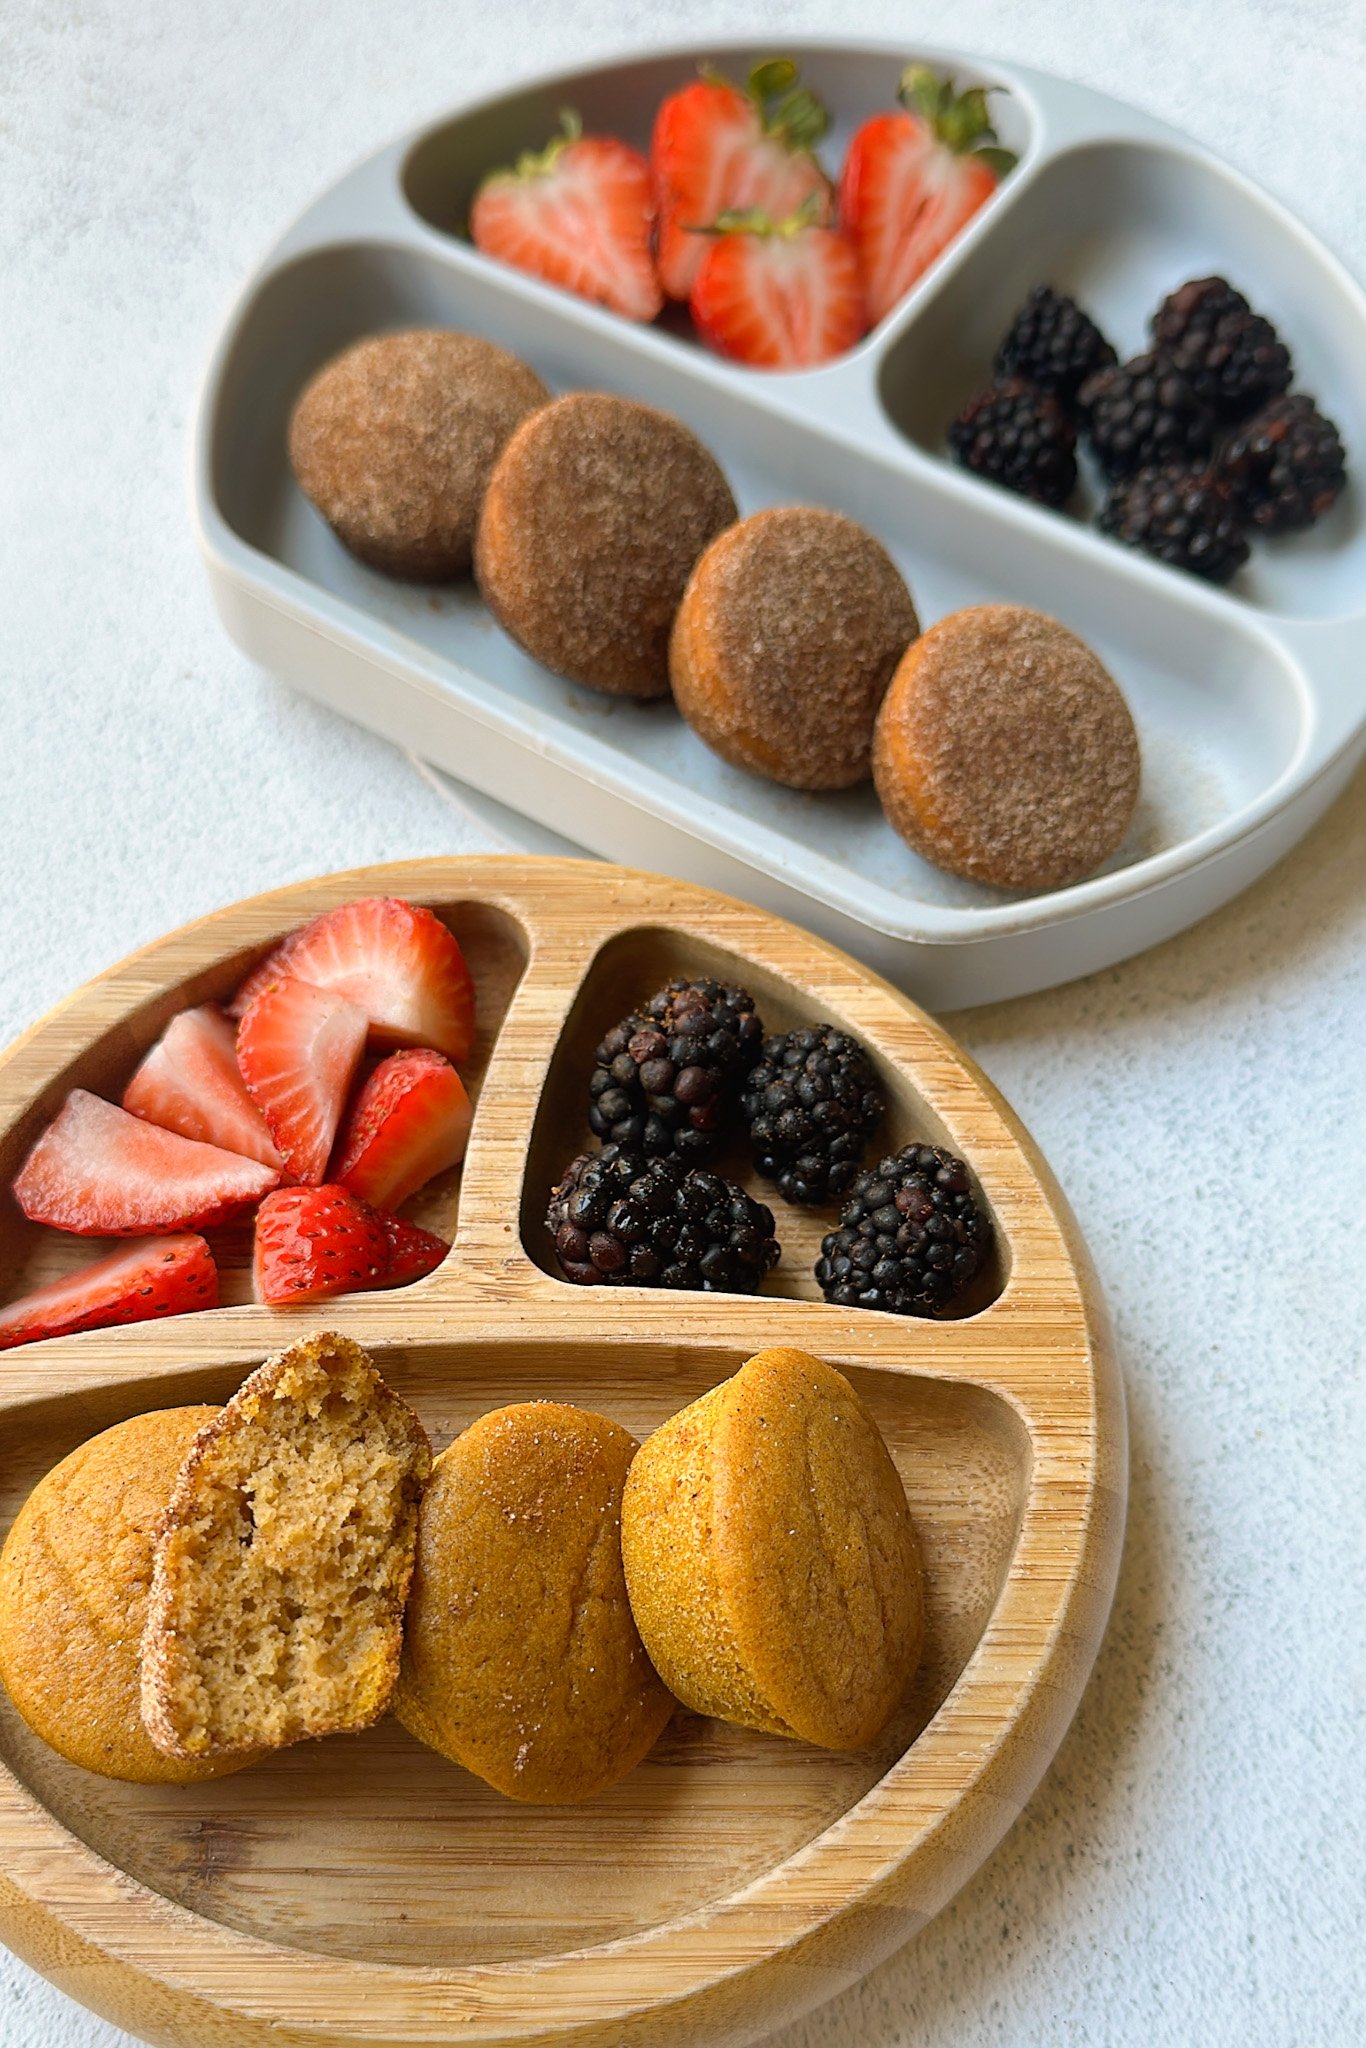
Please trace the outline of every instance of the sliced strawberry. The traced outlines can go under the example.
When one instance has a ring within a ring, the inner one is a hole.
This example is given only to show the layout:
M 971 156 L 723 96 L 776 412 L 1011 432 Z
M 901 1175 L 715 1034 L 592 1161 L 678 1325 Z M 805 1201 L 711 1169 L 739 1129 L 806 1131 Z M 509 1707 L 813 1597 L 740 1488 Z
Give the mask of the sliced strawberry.
M 263 987 L 243 1017 L 238 1033 L 237 1052 L 240 1071 L 293 1180 L 321 1184 L 350 1087 L 366 1043 L 368 1020 L 362 1007 L 331 991 L 285 975 Z
M 240 1018 L 263 988 L 283 974 L 329 990 L 362 1007 L 369 1020 L 371 1042 L 378 1046 L 414 1045 L 434 1048 L 458 1064 L 469 1056 L 475 1041 L 474 988 L 460 946 L 446 925 L 430 911 L 400 899 L 373 897 L 355 901 L 323 914 L 287 937 L 240 988 L 229 1010 Z
M 72 1090 L 61 1112 L 32 1148 L 14 1183 L 14 1195 L 28 1219 L 76 1234 L 121 1236 L 198 1229 L 233 1215 L 279 1184 L 280 1171 L 209 1144 L 193 1141 L 145 1121 L 81 1089 Z
M 254 1278 L 257 1300 L 272 1304 L 307 1302 L 387 1284 L 390 1244 L 381 1220 L 369 1206 L 336 1185 L 281 1188 L 262 1203 L 256 1218 L 254 1245 Z
M 825 362 L 851 348 L 865 333 L 866 317 L 857 256 L 852 244 L 836 229 L 815 224 L 808 212 L 776 224 L 761 214 L 722 214 L 694 280 L 690 309 L 701 337 L 723 354 L 756 367 L 790 369 Z
M 686 302 L 706 251 L 705 230 L 713 227 L 723 213 L 759 209 L 771 219 L 787 219 L 815 199 L 817 220 L 831 219 L 834 191 L 813 150 L 829 125 L 824 105 L 798 82 L 798 67 L 787 59 L 772 59 L 755 67 L 744 89 L 706 68 L 699 79 L 666 98 L 656 115 L 650 157 L 658 208 L 657 261 L 661 283 L 670 297 Z
M 840 219 L 858 249 L 871 324 L 880 322 L 992 194 L 1016 158 L 998 147 L 987 109 L 988 92 L 1004 89 L 973 87 L 958 95 L 951 78 L 941 80 L 928 66 L 914 63 L 903 72 L 897 89 L 903 111 L 875 115 L 856 131 L 846 155 L 840 183 Z
M 539 153 L 524 153 L 513 168 L 494 171 L 481 182 L 471 210 L 470 231 L 476 246 L 492 257 L 639 322 L 653 321 L 664 303 L 653 261 L 654 195 L 649 165 L 643 155 L 613 137 L 583 135 L 578 117 L 567 110 L 562 117 L 564 132 Z
M 217 1006 L 207 1005 L 176 1015 L 138 1068 L 123 1095 L 123 1107 L 130 1113 L 183 1136 L 213 1144 L 278 1169 L 283 1164 L 264 1119 L 250 1097 L 238 1067 L 234 1026 Z
M 218 1305 L 218 1273 L 206 1242 L 195 1234 L 132 1240 L 118 1251 L 0 1308 L 0 1350 L 48 1337 L 175 1315 Z
M 464 1156 L 472 1118 L 472 1105 L 457 1072 L 441 1055 L 424 1049 L 398 1051 L 382 1061 L 362 1086 L 353 1103 L 334 1156 L 332 1179 L 379 1208 L 396 1208 L 428 1180 L 458 1163 Z
M 380 1219 L 388 1242 L 389 1256 L 385 1285 L 392 1287 L 406 1284 L 424 1276 L 441 1264 L 450 1249 L 448 1241 L 402 1218 L 382 1213 Z

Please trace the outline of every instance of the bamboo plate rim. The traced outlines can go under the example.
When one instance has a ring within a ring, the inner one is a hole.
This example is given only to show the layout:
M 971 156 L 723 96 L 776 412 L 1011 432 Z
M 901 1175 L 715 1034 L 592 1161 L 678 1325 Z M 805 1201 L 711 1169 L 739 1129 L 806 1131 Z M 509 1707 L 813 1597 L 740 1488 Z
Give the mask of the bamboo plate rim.
M 62 1001 L 0 1056 L 0 1136 L 59 1102 L 72 1061 L 112 1029 L 134 1035 L 191 978 L 256 951 L 319 910 L 363 894 L 389 893 L 447 908 L 469 902 L 501 911 L 523 931 L 527 957 L 489 1058 L 464 1171 L 453 1253 L 434 1274 L 404 1290 L 339 1298 L 309 1312 L 384 1358 L 386 1347 L 499 1337 L 587 1340 L 604 1330 L 602 1291 L 571 1288 L 532 1263 L 515 1222 L 540 1090 L 573 999 L 610 942 L 632 932 L 675 933 L 727 951 L 830 1008 L 910 1076 L 980 1181 L 1010 1254 L 1003 1290 L 987 1308 L 958 1322 L 926 1323 L 792 1298 L 664 1295 L 647 1289 L 612 1290 L 611 1309 L 629 1312 L 631 1339 L 750 1350 L 790 1341 L 865 1370 L 965 1381 L 1006 1401 L 1027 1434 L 1032 1462 L 1014 1553 L 980 1641 L 932 1721 L 873 1788 L 805 1846 L 728 1896 L 614 1941 L 532 1958 L 448 1967 L 357 1961 L 280 1945 L 200 1917 L 117 1869 L 64 1827 L 0 1761 L 0 1937 L 80 1999 L 159 2040 L 396 2043 L 662 2040 L 666 2013 L 687 2013 L 688 2039 L 732 2038 L 742 2009 L 770 2024 L 839 1990 L 930 1918 L 993 1848 L 1034 1788 L 1067 1728 L 1101 1641 L 1117 1575 L 1128 1479 L 1124 1400 L 1095 1276 L 1065 1201 L 1024 1128 L 971 1060 L 910 999 L 841 952 L 782 920 L 701 888 L 595 862 L 494 855 L 434 858 L 353 869 L 263 893 L 199 919 L 131 954 Z M 47 1341 L 8 1353 L 0 1370 L 0 1429 L 31 1401 L 137 1382 L 162 1390 L 209 1363 L 248 1367 L 298 1334 L 300 1313 L 246 1305 Z

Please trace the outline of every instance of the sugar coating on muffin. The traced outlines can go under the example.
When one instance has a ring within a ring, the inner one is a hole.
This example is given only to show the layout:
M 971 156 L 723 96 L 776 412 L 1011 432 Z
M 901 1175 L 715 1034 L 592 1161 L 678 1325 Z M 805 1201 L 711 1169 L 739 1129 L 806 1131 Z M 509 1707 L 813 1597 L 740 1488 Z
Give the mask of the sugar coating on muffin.
M 890 823 L 916 851 L 947 871 L 1000 887 L 1037 890 L 1062 886 L 1090 874 L 1121 845 L 1140 793 L 1140 751 L 1133 720 L 1119 687 L 1087 643 L 1049 616 L 1015 605 L 984 605 L 960 611 L 939 622 L 909 648 L 882 703 L 874 739 L 873 766 L 877 792 Z
M 693 566 L 709 541 L 737 515 L 725 475 L 700 441 L 672 415 L 615 396 L 581 391 L 558 400 L 524 422 L 505 447 L 488 485 L 475 544 L 475 572 L 483 596 L 500 624 L 528 653 L 556 673 L 611 694 L 650 699 L 669 692 L 668 643 L 673 620 Z
M 290 462 L 299 485 L 350 550 L 369 565 L 398 578 L 444 582 L 469 570 L 478 513 L 493 465 L 511 433 L 529 413 L 546 404 L 552 394 L 527 364 L 491 342 L 456 330 L 418 329 L 372 337 L 353 345 L 318 371 L 295 404 L 288 435 Z
M 560 1403 L 533 1402 L 497 1410 L 472 1424 L 438 1457 L 422 1511 L 417 1566 L 407 1612 L 403 1664 L 393 1712 L 411 1732 L 512 1799 L 544 1803 L 578 1802 L 617 1782 L 649 1752 L 675 1705 L 646 1657 L 628 1603 L 621 1557 L 621 1494 L 636 1444 L 628 1432 L 601 1416 Z
M 876 1736 L 902 1699 L 919 1657 L 923 1631 L 923 1591 L 919 1548 L 899 1474 L 874 1422 L 845 1376 L 806 1352 L 780 1347 L 756 1355 L 740 1372 L 672 1418 L 645 1442 L 628 1476 L 623 1514 L 623 1553 L 633 1612 L 650 1657 L 671 1691 L 696 1711 L 836 1750 L 858 1749 Z
M 42 1479 L 21 1508 L 0 1555 L 0 1675 L 18 1711 L 36 1734 L 69 1761 L 93 1772 L 139 1784 L 188 1784 L 223 1775 L 253 1760 L 249 1753 L 205 1759 L 172 1759 L 152 1744 L 139 1715 L 139 1650 L 151 1582 L 156 1529 L 190 1444 L 218 1410 L 195 1405 L 134 1416 L 80 1445 Z
M 715 539 L 695 568 L 675 623 L 670 652 L 671 685 L 681 712 L 706 743 L 732 764 L 799 789 L 840 789 L 867 778 L 875 716 L 898 662 L 919 629 L 915 608 L 903 578 L 882 544 L 854 521 L 828 510 L 801 506 L 768 509 L 740 522 Z

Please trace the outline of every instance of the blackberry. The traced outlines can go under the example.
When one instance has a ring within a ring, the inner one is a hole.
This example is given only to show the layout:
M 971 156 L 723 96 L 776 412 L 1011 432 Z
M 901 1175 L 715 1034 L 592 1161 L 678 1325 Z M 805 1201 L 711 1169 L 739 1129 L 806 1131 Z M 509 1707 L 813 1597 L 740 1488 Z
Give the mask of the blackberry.
M 764 1033 L 752 996 L 740 988 L 708 978 L 689 980 L 675 977 L 640 1010 L 629 1015 L 609 1031 L 595 1050 L 588 1121 L 597 1138 L 652 1156 L 674 1155 L 698 1163 L 716 1153 L 735 1117 L 739 1086 L 759 1055 Z
M 828 1024 L 768 1038 L 745 1085 L 740 1104 L 748 1123 L 755 1165 L 761 1175 L 775 1182 L 783 1199 L 795 1205 L 820 1205 L 841 1197 L 861 1166 L 866 1146 L 886 1108 L 871 1061 L 857 1041 Z
M 950 448 L 962 467 L 1036 502 L 1059 508 L 1067 499 L 1076 481 L 1075 430 L 1056 397 L 1019 378 L 1009 378 L 974 397 L 947 430 Z
M 1269 321 L 1252 311 L 1247 299 L 1220 276 L 1188 281 L 1165 299 L 1150 323 L 1155 349 L 1185 377 L 1198 397 L 1226 420 L 1242 419 L 1264 401 L 1288 388 L 1292 374 L 1291 356 Z
M 706 1291 L 755 1292 L 780 1255 L 771 1211 L 735 1184 L 669 1157 L 649 1158 L 611 1144 L 598 1153 L 576 1157 L 552 1192 L 546 1218 L 561 1271 L 578 1284 L 641 1285 Z
M 1073 399 L 1081 383 L 1090 373 L 1117 362 L 1116 351 L 1077 302 L 1045 284 L 1033 287 L 998 349 L 993 364 L 998 379 L 1019 377 L 1056 396 L 1065 403 Z
M 991 1243 L 991 1224 L 974 1199 L 965 1164 L 942 1148 L 912 1145 L 855 1178 L 839 1228 L 825 1236 L 814 1273 L 828 1302 L 923 1316 L 939 1316 L 958 1298 L 986 1263 Z
M 1219 456 L 1217 473 L 1235 495 L 1247 520 L 1261 532 L 1271 534 L 1306 528 L 1325 515 L 1346 483 L 1345 451 L 1336 425 L 1320 413 L 1310 397 L 1290 394 L 1276 399 L 1236 431 Z
M 1151 351 L 1123 364 L 1100 370 L 1084 381 L 1077 396 L 1086 435 L 1105 474 L 1114 480 L 1155 464 L 1171 461 L 1199 463 L 1213 446 L 1216 423 L 1214 414 L 1179 371 Z
M 1141 549 L 1156 558 L 1215 583 L 1226 583 L 1250 555 L 1240 509 L 1227 487 L 1207 472 L 1189 472 L 1177 464 L 1151 466 L 1115 484 L 1098 520 L 1101 529 L 1127 545 Z

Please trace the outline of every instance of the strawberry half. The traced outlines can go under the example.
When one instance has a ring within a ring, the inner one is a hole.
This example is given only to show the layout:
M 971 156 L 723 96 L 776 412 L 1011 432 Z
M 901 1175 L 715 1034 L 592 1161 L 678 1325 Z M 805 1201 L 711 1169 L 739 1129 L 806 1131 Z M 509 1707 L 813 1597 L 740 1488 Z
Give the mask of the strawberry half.
M 406 1284 L 427 1274 L 441 1264 L 450 1249 L 448 1241 L 402 1218 L 383 1213 L 380 1218 L 388 1242 L 389 1260 L 385 1284 L 391 1287 Z
M 744 89 L 711 70 L 664 100 L 655 119 L 650 156 L 658 210 L 657 259 L 660 281 L 670 297 L 687 302 L 706 251 L 705 232 L 727 212 L 757 209 L 772 219 L 787 219 L 814 200 L 817 220 L 829 221 L 835 200 L 831 183 L 813 152 L 829 124 L 823 103 L 798 83 L 798 68 L 788 59 L 772 59 L 755 67 Z
M 322 1183 L 350 1087 L 366 1043 L 368 1021 L 364 1009 L 340 995 L 287 975 L 270 982 L 254 999 L 238 1027 L 237 1054 L 240 1071 L 292 1179 L 307 1183 Z
M 377 1207 L 395 1209 L 433 1176 L 455 1165 L 464 1158 L 472 1117 L 471 1101 L 456 1071 L 441 1055 L 426 1049 L 397 1051 L 379 1064 L 357 1094 L 336 1150 L 331 1179 Z
M 46 1285 L 0 1309 L 0 1350 L 49 1337 L 163 1317 L 218 1306 L 218 1273 L 206 1242 L 195 1234 L 135 1240 L 81 1270 Z
M 145 1121 L 78 1088 L 30 1152 L 14 1183 L 14 1195 L 27 1218 L 74 1234 L 120 1236 L 196 1229 L 227 1219 L 278 1185 L 280 1171 L 209 1144 L 193 1141 Z
M 778 224 L 761 214 L 723 214 L 711 235 L 693 284 L 690 306 L 700 336 L 720 353 L 756 367 L 791 370 L 828 361 L 852 347 L 866 331 L 866 314 L 857 255 L 851 242 L 838 230 L 815 222 L 810 207 Z
M 913 64 L 903 72 L 897 89 L 902 111 L 875 115 L 857 130 L 849 145 L 839 185 L 840 219 L 858 249 L 871 324 L 880 322 L 992 194 L 1017 158 L 998 146 L 987 108 L 988 93 L 1005 89 L 973 87 L 956 94 L 952 78 L 941 79 L 927 65 Z
M 273 1305 L 305 1303 L 352 1291 L 401 1285 L 436 1268 L 451 1247 L 443 1240 L 397 1217 L 381 1213 L 340 1186 L 282 1188 L 263 1201 L 257 1215 L 254 1244 L 254 1283 L 258 1300 Z
M 563 132 L 540 153 L 524 153 L 513 168 L 494 171 L 480 185 L 470 213 L 470 232 L 476 247 L 492 257 L 638 322 L 652 321 L 662 309 L 663 298 L 653 260 L 654 195 L 649 165 L 641 154 L 616 138 L 583 135 L 578 115 L 566 110 L 562 116 Z
M 212 1004 L 178 1014 L 144 1059 L 125 1090 L 121 1104 L 129 1113 L 188 1138 L 208 1142 L 277 1169 L 283 1164 L 265 1121 L 248 1093 L 237 1062 L 235 1029 L 227 1017 Z
M 368 1017 L 370 1042 L 381 1047 L 412 1045 L 434 1048 L 458 1064 L 469 1056 L 475 1041 L 475 1004 L 473 983 L 458 942 L 445 924 L 429 910 L 395 898 L 376 897 L 357 900 L 325 913 L 288 936 L 242 985 L 229 1009 L 240 1018 L 263 988 L 284 974 L 332 992 L 361 1007 Z

